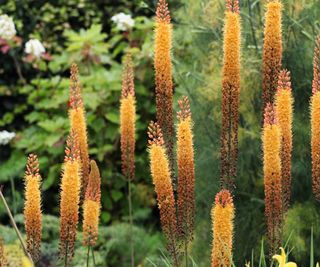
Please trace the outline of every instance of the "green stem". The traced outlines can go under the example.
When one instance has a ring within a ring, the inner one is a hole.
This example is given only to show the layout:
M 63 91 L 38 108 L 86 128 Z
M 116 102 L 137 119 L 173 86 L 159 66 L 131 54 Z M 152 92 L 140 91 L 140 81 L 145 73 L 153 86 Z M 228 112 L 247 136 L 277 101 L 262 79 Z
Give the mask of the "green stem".
M 67 267 L 68 267 L 68 241 L 66 244 L 65 258 L 64 261 L 64 266 Z
M 31 255 L 28 252 L 26 246 L 24 242 L 21 234 L 14 220 L 13 216 L 2 192 L 2 185 L 0 188 L 0 196 L 2 201 L 4 205 L 11 222 L 14 229 L 17 235 L 22 247 L 25 254 L 29 259 L 32 263 L 34 265 Z
M 130 239 L 131 257 L 131 267 L 133 267 L 135 266 L 134 259 L 134 253 L 133 236 L 133 225 L 132 208 L 132 200 L 131 183 L 131 178 L 132 177 L 128 176 L 128 197 L 129 211 L 129 215 L 130 233 Z
M 93 264 L 94 267 L 96 266 L 95 260 L 94 251 L 93 247 L 91 247 L 92 256 Z
M 89 263 L 90 251 L 90 245 L 88 245 L 87 256 L 87 265 L 85 266 L 89 267 Z
M 186 238 L 185 240 L 185 253 L 186 267 L 188 267 L 188 243 Z

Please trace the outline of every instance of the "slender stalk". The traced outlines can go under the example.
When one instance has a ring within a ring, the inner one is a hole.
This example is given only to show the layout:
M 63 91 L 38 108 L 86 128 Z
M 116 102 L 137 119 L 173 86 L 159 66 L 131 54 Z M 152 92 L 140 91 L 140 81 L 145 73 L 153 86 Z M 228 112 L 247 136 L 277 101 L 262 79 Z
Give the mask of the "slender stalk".
M 133 267 L 135 266 L 134 259 L 134 254 L 133 237 L 133 226 L 132 209 L 132 201 L 131 184 L 131 177 L 128 176 L 128 198 L 129 210 L 129 214 L 130 232 L 130 239 L 131 257 L 131 266 Z
M 188 243 L 186 239 L 185 240 L 185 255 L 186 267 L 188 267 Z
M 15 222 L 12 214 L 8 205 L 2 192 L 2 185 L 0 188 L 0 196 L 3 203 L 6 209 L 7 213 L 9 217 L 13 227 L 17 235 L 22 247 L 25 254 L 30 260 L 32 263 L 33 265 L 33 261 L 31 256 L 28 252 L 26 248 L 26 246 L 24 242 L 21 234 Z
M 66 248 L 64 262 L 64 267 L 68 267 L 68 248 L 69 246 L 67 241 L 66 246 Z
M 90 245 L 88 245 L 87 256 L 87 262 L 86 266 L 89 267 L 89 263 L 90 251 Z
M 96 266 L 95 260 L 94 251 L 93 247 L 91 247 L 92 256 L 93 264 L 94 267 Z

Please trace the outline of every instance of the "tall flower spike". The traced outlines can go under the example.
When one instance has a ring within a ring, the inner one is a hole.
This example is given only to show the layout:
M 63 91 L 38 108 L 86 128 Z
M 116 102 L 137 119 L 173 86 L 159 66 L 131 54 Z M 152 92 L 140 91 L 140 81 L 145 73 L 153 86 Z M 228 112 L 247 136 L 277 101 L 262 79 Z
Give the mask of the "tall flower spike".
M 149 137 L 149 150 L 151 174 L 153 179 L 153 182 L 157 196 L 158 207 L 160 212 L 160 218 L 163 232 L 166 237 L 168 250 L 172 256 L 173 262 L 173 266 L 176 267 L 178 266 L 178 251 L 176 241 L 177 233 L 177 224 L 175 202 L 174 196 L 173 189 L 170 177 L 170 172 L 169 163 L 164 146 L 164 142 L 160 126 L 156 123 L 151 122 L 148 129 L 149 129 L 148 135 Z
M 64 260 L 67 266 L 69 266 L 74 254 L 74 247 L 75 243 L 79 212 L 79 207 L 81 184 L 81 179 L 80 174 L 81 170 L 80 163 L 80 154 L 78 140 L 76 133 L 72 130 L 69 137 L 68 136 L 65 152 L 65 159 L 60 188 L 61 188 L 60 199 L 60 258 Z
M 180 111 L 177 112 L 178 121 L 177 132 L 177 154 L 178 176 L 178 184 L 177 189 L 178 193 L 177 202 L 177 217 L 179 234 L 186 244 L 193 238 L 195 210 L 195 180 L 194 155 L 192 125 L 192 121 L 189 101 L 187 96 L 178 101 Z
M 266 107 L 265 112 L 262 141 L 263 143 L 263 166 L 265 194 L 265 213 L 268 230 L 269 251 L 271 257 L 279 247 L 281 242 L 282 218 L 283 218 L 282 211 L 282 197 L 281 166 L 281 160 L 280 156 L 281 150 L 281 137 L 280 128 L 275 117 L 274 109 L 269 102 Z
M 135 122 L 136 118 L 135 117 L 136 113 L 134 83 L 133 67 L 132 64 L 131 55 L 127 55 L 124 62 L 124 67 L 122 81 L 122 96 L 120 102 L 120 121 L 121 143 L 121 152 L 122 172 L 125 177 L 129 179 L 133 179 L 135 170 Z
M 271 1 L 266 5 L 267 9 L 265 17 L 264 39 L 263 52 L 263 88 L 262 97 L 263 105 L 262 110 L 264 111 L 267 103 L 273 104 L 274 100 L 274 96 L 278 85 L 278 78 L 281 67 L 282 57 L 282 32 L 281 21 L 282 3 L 278 0 Z
M 313 192 L 317 200 L 320 201 L 320 137 L 319 139 L 320 133 L 320 36 L 318 36 L 316 42 L 316 46 L 315 46 L 313 66 L 314 70 L 314 74 L 312 86 L 312 91 L 313 93 L 311 99 L 311 142 L 312 164 L 312 184 Z
M 72 131 L 74 131 L 78 137 L 80 152 L 82 175 L 83 195 L 85 192 L 89 177 L 89 158 L 88 149 L 87 132 L 87 128 L 85 116 L 85 110 L 82 99 L 81 92 L 80 84 L 78 78 L 78 67 L 74 62 L 71 67 L 70 86 L 70 92 L 69 107 L 70 105 L 69 114 L 70 122 Z
M 282 189 L 283 203 L 284 213 L 288 210 L 290 204 L 291 192 L 291 165 L 292 143 L 292 133 L 293 99 L 290 78 L 290 72 L 286 70 L 282 70 L 279 75 L 278 87 L 275 100 L 275 107 L 276 115 L 281 132 L 281 157 L 282 185 Z
M 100 214 L 101 202 L 100 204 L 101 192 L 100 185 L 101 181 L 100 174 L 98 167 L 95 161 L 91 160 L 90 164 L 91 168 L 85 199 L 83 206 L 83 244 L 89 246 L 94 246 L 98 238 L 99 218 Z
M 232 260 L 233 233 L 234 225 L 234 216 L 235 212 L 234 207 L 232 196 L 228 190 L 221 190 L 216 196 L 214 205 L 211 212 L 213 228 L 213 234 L 212 259 L 212 267 L 231 266 Z
M 239 13 L 228 8 L 228 2 L 231 6 L 231 1 L 227 1 L 227 10 L 225 14 L 224 41 L 223 73 L 222 84 L 222 116 L 221 139 L 221 184 L 223 188 L 233 191 L 235 184 L 235 180 L 237 173 L 238 145 L 238 134 L 239 112 L 240 84 L 240 48 L 241 44 L 240 37 L 240 17 Z M 233 1 L 235 4 L 237 1 Z
M 39 261 L 40 256 L 42 229 L 42 221 L 41 198 L 41 177 L 39 173 L 39 164 L 37 155 L 33 154 L 30 154 L 27 161 L 25 176 L 24 180 L 25 184 L 25 196 L 24 211 L 25 227 L 27 239 L 27 249 L 33 260 L 35 262 Z
M 174 161 L 173 152 L 174 135 L 173 112 L 173 91 L 172 68 L 171 52 L 172 44 L 172 26 L 170 22 L 170 16 L 166 0 L 159 0 L 156 14 L 155 37 L 155 48 L 154 59 L 156 94 L 157 120 L 162 130 L 170 166 L 172 177 L 173 178 Z

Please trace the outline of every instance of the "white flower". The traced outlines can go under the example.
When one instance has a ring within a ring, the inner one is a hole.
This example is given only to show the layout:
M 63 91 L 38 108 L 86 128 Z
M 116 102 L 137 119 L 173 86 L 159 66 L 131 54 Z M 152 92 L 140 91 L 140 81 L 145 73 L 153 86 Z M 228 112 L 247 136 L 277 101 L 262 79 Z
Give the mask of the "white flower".
M 16 32 L 15 26 L 12 18 L 5 14 L 0 16 L 0 38 L 7 39 L 7 40 L 11 39 L 15 36 Z
M 1 131 L 0 132 L 0 145 L 5 145 L 9 143 L 16 135 L 14 132 L 9 132 L 5 130 Z
M 36 58 L 40 58 L 41 54 L 45 52 L 45 48 L 44 47 L 40 41 L 36 39 L 30 39 L 25 45 L 25 51 L 27 54 L 31 54 L 35 56 Z
M 111 20 L 116 24 L 117 28 L 121 31 L 127 31 L 131 29 L 134 25 L 134 21 L 131 16 L 132 15 L 128 15 L 121 12 L 122 13 L 115 14 L 117 15 L 112 16 Z

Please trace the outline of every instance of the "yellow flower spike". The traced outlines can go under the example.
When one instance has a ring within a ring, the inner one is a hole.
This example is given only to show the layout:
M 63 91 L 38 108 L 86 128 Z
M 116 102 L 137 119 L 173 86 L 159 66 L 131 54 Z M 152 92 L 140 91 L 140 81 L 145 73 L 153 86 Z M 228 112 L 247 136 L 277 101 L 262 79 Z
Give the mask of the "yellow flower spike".
M 122 174 L 128 179 L 134 179 L 135 173 L 135 132 L 136 110 L 136 104 L 134 85 L 134 77 L 132 60 L 130 53 L 125 57 L 123 74 L 122 83 L 122 91 L 120 103 L 120 112 L 121 152 Z
M 263 56 L 263 105 L 262 109 L 264 112 L 267 102 L 273 104 L 274 99 L 274 95 L 278 84 L 278 76 L 281 68 L 282 60 L 282 28 L 281 24 L 282 18 L 282 4 L 280 0 L 268 1 L 266 8 L 264 33 Z
M 65 161 L 63 169 L 60 189 L 61 187 L 60 200 L 60 258 L 64 260 L 69 266 L 73 257 L 79 216 L 79 208 L 81 185 L 80 170 L 81 172 L 80 161 L 80 154 L 77 136 L 73 130 L 67 140 L 67 145 L 65 151 Z
M 238 135 L 239 113 L 240 85 L 240 67 L 241 30 L 239 8 L 238 0 L 228 0 L 226 6 L 224 30 L 223 59 L 222 82 L 222 112 L 221 143 L 221 173 L 220 177 L 222 187 L 231 191 L 233 191 L 237 172 L 238 148 Z
M 265 213 L 267 224 L 269 249 L 270 255 L 273 255 L 281 244 L 282 224 L 283 219 L 282 198 L 281 164 L 281 159 L 280 155 L 281 149 L 281 131 L 275 116 L 274 108 L 269 102 L 265 109 L 264 118 L 265 116 L 262 136 L 263 146 L 263 166 L 264 180 L 265 202 Z
M 320 115 L 320 36 L 316 39 L 316 44 L 314 52 L 314 61 L 313 65 L 314 71 L 312 87 L 312 94 L 310 103 L 311 109 L 310 107 L 311 115 L 311 143 L 312 165 L 312 186 L 313 192 L 317 200 L 320 201 L 320 141 L 319 137 L 320 131 L 320 125 L 319 121 Z
M 280 246 L 281 254 L 282 255 L 278 255 L 278 254 L 273 256 L 272 258 L 278 261 L 278 267 L 297 267 L 297 264 L 293 262 L 290 262 L 286 263 L 286 255 L 285 250 L 281 247 Z
M 40 257 L 40 253 L 42 229 L 42 221 L 41 198 L 41 193 L 40 189 L 41 185 L 41 177 L 39 173 L 39 165 L 38 158 L 35 154 L 30 154 L 28 158 L 25 175 L 25 196 L 24 211 L 25 227 L 27 238 L 27 249 L 31 256 L 34 262 L 38 261 Z
M 192 240 L 194 228 L 195 206 L 195 177 L 194 156 L 193 137 L 192 128 L 193 124 L 191 116 L 190 105 L 188 97 L 185 97 L 178 101 L 180 109 L 177 113 L 178 120 L 177 131 L 177 156 L 178 176 L 177 193 L 178 191 L 177 204 L 177 217 L 179 234 L 185 243 L 185 245 L 191 240 Z
M 245 266 L 246 267 L 250 267 L 250 261 L 246 263 Z
M 318 264 L 317 262 L 316 267 L 319 267 L 319 263 Z
M 172 68 L 171 50 L 172 46 L 172 27 L 170 14 L 166 0 L 159 0 L 158 3 L 156 13 L 154 48 L 154 64 L 155 72 L 156 98 L 157 120 L 162 130 L 170 166 L 171 171 L 173 171 L 173 148 L 174 138 L 173 109 L 173 91 Z
M 158 207 L 160 212 L 160 217 L 162 230 L 167 240 L 167 248 L 172 257 L 174 267 L 178 267 L 178 248 L 176 243 L 177 235 L 177 223 L 175 201 L 170 175 L 169 161 L 167 156 L 161 128 L 157 123 L 151 122 L 148 127 L 149 145 L 150 169 L 157 196 Z
M 90 164 L 91 168 L 85 199 L 83 206 L 83 244 L 89 246 L 94 246 L 98 238 L 99 219 L 101 206 L 100 202 L 101 196 L 101 191 L 100 186 L 101 182 L 100 173 L 97 165 L 95 161 L 91 160 Z
M 212 259 L 211 267 L 219 267 L 223 266 L 230 267 L 232 260 L 233 235 L 235 211 L 232 196 L 228 190 L 221 190 L 215 197 L 215 202 L 213 207 L 211 211 L 212 222 L 213 228 L 213 241 L 211 257 Z
M 281 132 L 281 160 L 282 182 L 282 189 L 283 203 L 284 213 L 288 210 L 290 204 L 291 192 L 291 164 L 292 142 L 292 130 L 293 108 L 293 100 L 290 77 L 290 72 L 286 70 L 281 70 L 279 76 L 278 82 L 278 86 L 275 99 L 275 109 L 276 115 Z
M 89 156 L 88 151 L 87 128 L 85 114 L 86 114 L 81 94 L 81 90 L 78 75 L 78 68 L 76 64 L 72 64 L 71 69 L 70 84 L 69 115 L 71 127 L 71 130 L 75 132 L 78 138 L 82 173 L 81 172 L 82 185 L 83 189 L 82 193 L 85 194 L 88 181 L 89 177 Z

